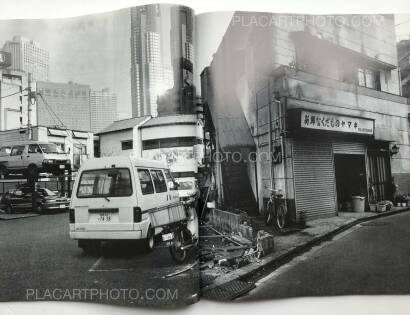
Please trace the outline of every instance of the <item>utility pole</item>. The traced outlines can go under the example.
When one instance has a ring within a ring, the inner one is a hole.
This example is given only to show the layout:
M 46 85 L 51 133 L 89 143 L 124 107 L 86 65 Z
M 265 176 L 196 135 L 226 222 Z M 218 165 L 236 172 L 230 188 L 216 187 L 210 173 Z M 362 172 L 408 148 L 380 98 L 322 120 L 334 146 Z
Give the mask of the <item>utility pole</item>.
M 32 74 L 30 73 L 28 73 L 28 98 L 27 96 L 28 104 L 28 109 L 27 113 L 28 117 L 27 123 L 28 135 L 28 140 L 32 140 L 32 136 L 31 119 L 31 104 L 32 90 L 31 92 L 32 86 L 31 88 L 32 80 Z

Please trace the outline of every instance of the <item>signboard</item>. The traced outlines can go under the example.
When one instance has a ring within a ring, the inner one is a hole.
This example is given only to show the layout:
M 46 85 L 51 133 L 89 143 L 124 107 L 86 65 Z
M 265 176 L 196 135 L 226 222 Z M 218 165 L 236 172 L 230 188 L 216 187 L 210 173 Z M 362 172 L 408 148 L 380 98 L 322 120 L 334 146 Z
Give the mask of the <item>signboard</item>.
M 365 135 L 374 135 L 374 120 L 370 119 L 356 117 L 346 116 L 335 114 L 326 113 L 303 110 L 301 110 L 300 115 L 300 128 L 319 130 L 331 131 L 347 133 L 351 133 Z
M 197 172 L 198 168 L 198 163 L 195 156 L 194 148 L 192 147 L 176 147 L 155 149 L 145 150 L 142 151 L 142 156 L 144 159 L 148 159 L 160 161 L 166 164 L 171 170 L 171 172 Z
M 7 52 L 0 51 L 0 68 L 5 68 L 11 66 L 11 54 Z

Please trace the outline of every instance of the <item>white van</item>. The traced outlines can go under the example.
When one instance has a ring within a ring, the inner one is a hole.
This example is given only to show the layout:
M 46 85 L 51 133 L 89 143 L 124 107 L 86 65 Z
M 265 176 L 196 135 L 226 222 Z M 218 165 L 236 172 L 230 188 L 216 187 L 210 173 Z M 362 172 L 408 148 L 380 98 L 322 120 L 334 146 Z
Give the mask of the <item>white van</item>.
M 98 249 L 102 240 L 143 240 L 147 250 L 151 250 L 154 245 L 154 236 L 162 231 L 162 227 L 187 219 L 184 206 L 179 200 L 178 191 L 174 190 L 175 185 L 168 169 L 165 165 L 157 161 L 136 159 L 132 157 L 122 156 L 116 156 L 91 159 L 87 160 L 80 169 L 74 184 L 70 206 L 70 237 L 79 241 L 79 246 L 86 252 L 92 252 Z

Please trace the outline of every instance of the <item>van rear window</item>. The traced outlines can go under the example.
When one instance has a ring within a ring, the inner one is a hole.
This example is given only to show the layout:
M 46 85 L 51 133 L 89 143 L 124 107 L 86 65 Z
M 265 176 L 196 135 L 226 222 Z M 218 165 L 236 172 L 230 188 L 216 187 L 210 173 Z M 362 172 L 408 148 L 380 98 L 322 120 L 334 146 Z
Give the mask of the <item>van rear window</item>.
M 82 172 L 77 192 L 77 198 L 88 198 L 111 197 L 119 197 L 130 196 L 132 193 L 132 187 L 130 173 L 129 169 L 125 168 L 112 168 L 108 169 L 90 170 Z

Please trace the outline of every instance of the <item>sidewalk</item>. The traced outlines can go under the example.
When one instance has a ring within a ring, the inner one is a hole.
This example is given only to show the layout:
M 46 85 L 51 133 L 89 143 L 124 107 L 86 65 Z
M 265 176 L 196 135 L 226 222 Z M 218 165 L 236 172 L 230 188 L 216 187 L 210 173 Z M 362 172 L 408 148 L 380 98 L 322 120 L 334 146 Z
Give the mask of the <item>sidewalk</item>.
M 393 207 L 390 211 L 381 213 L 365 212 L 366 213 L 339 212 L 338 216 L 328 218 L 309 221 L 306 228 L 291 234 L 283 235 L 276 235 L 274 239 L 275 243 L 275 248 L 273 253 L 235 270 L 220 269 L 218 276 L 211 270 L 203 270 L 201 276 L 205 284 L 200 292 L 204 298 L 223 300 L 233 299 L 254 287 L 253 282 L 245 281 L 264 269 L 273 270 L 286 263 L 295 257 L 310 249 L 312 247 L 362 222 L 399 213 L 410 210 L 410 208 L 404 207 Z

